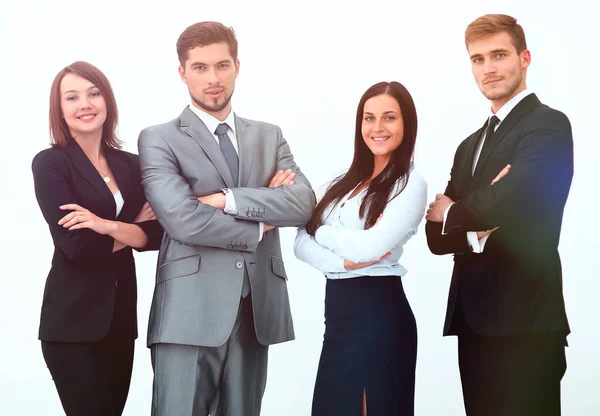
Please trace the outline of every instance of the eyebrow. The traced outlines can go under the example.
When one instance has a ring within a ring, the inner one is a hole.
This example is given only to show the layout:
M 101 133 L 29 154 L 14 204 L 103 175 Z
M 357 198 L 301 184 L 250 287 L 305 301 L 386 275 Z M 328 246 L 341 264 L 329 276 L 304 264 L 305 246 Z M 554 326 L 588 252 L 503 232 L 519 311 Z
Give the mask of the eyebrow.
M 398 113 L 392 110 L 388 110 L 383 113 L 384 115 L 387 114 L 398 114 Z M 369 112 L 364 112 L 363 115 L 369 114 L 367 115 L 373 115 L 373 113 Z
M 69 93 L 77 93 L 80 91 L 73 90 L 69 90 L 67 91 L 62 95 L 65 95 Z M 86 90 L 88 91 L 94 88 L 98 88 L 97 86 L 93 85 Z
M 200 65 L 209 66 L 209 65 L 203 62 L 197 61 L 194 62 L 189 65 L 191 66 Z M 215 64 L 216 65 L 217 65 L 224 63 L 231 63 L 231 61 L 227 59 L 220 61 Z

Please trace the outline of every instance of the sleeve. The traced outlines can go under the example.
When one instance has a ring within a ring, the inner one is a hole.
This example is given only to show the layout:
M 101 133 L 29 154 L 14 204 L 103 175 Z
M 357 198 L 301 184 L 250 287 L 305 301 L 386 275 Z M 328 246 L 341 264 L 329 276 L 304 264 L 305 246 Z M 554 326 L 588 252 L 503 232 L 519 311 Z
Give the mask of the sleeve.
M 381 220 L 374 226 L 367 230 L 357 230 L 338 228 L 327 225 L 320 226 L 315 235 L 315 241 L 338 254 L 343 258 L 356 263 L 377 260 L 398 245 L 402 240 L 415 234 L 419 224 L 424 215 L 427 195 L 427 185 L 421 176 L 413 172 L 404 190 L 389 202 L 383 212 Z
M 111 256 L 114 244 L 114 239 L 107 235 L 103 235 L 89 229 L 69 230 L 58 224 L 59 220 L 70 212 L 59 209 L 60 206 L 80 202 L 75 199 L 69 186 L 69 179 L 64 171 L 66 163 L 58 155 L 51 153 L 54 149 L 37 154 L 32 163 L 35 193 L 37 200 L 43 215 L 49 226 L 54 243 L 70 260 L 79 260 L 94 259 Z
M 139 248 L 133 248 L 138 252 L 158 250 L 160 249 L 160 247 L 163 235 L 163 230 L 160 224 L 157 220 L 153 220 L 133 224 L 139 226 L 146 235 L 148 239 L 146 246 Z
M 302 261 L 325 273 L 334 273 L 345 272 L 344 263 L 344 258 L 327 248 L 316 242 L 312 236 L 307 233 L 305 229 L 302 227 L 298 229 L 296 238 L 294 244 L 294 252 L 297 258 Z
M 445 213 L 443 223 L 427 221 L 425 228 L 428 247 L 433 254 L 440 255 L 452 253 L 455 254 L 464 254 L 472 252 L 468 246 L 468 242 L 466 232 L 458 233 L 459 232 L 450 233 L 444 233 L 449 209 Z M 461 148 L 460 146 L 455 155 L 452 169 L 450 173 L 450 177 L 444 194 L 454 201 L 458 198 L 453 185 L 453 173 L 460 157 Z
M 291 169 L 296 175 L 294 179 L 295 184 L 273 188 L 264 187 L 256 188 L 231 188 L 238 209 L 237 218 L 251 221 L 262 222 L 277 227 L 303 226 L 310 218 L 316 202 L 316 198 L 308 180 L 295 162 L 289 146 L 283 136 L 279 127 L 276 127 L 277 141 L 277 165 L 276 170 L 282 170 Z M 252 213 L 261 213 L 252 217 Z
M 153 129 L 146 129 L 140 133 L 138 143 L 142 181 L 146 197 L 165 232 L 173 239 L 187 245 L 198 246 L 207 246 L 219 248 L 252 252 L 256 250 L 259 240 L 259 225 L 250 221 L 243 221 L 205 204 L 199 202 L 185 178 L 179 173 L 179 167 L 176 157 L 162 136 Z

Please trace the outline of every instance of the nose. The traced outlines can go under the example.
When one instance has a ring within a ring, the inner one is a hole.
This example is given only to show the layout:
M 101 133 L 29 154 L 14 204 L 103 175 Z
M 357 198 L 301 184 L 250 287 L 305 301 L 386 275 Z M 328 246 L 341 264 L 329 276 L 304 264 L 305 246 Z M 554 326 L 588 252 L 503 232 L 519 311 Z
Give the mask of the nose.
M 375 122 L 373 129 L 376 132 L 380 132 L 384 130 L 384 128 L 382 124 L 382 120 L 381 119 L 377 119 Z
M 491 74 L 496 72 L 496 68 L 494 62 L 491 60 L 486 60 L 484 63 L 484 74 L 486 75 Z
M 80 109 L 87 109 L 91 107 L 90 101 L 88 97 L 84 95 L 79 101 L 80 101 Z
M 209 84 L 214 84 L 218 83 L 218 79 L 215 68 L 211 66 L 208 72 L 208 80 Z

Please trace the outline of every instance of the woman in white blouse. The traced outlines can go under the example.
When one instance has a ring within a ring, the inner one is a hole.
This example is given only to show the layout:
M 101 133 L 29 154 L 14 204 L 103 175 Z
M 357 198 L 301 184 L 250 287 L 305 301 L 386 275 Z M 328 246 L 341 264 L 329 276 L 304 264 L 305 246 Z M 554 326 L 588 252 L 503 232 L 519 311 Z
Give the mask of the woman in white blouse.
M 403 290 L 401 278 L 407 271 L 399 262 L 405 244 L 416 232 L 425 212 L 427 187 L 423 178 L 411 168 L 417 131 L 416 109 L 410 93 L 398 82 L 382 82 L 372 86 L 363 94 L 357 109 L 354 159 L 348 171 L 328 185 L 306 227 L 299 229 L 294 248 L 298 258 L 323 272 L 327 280 L 325 306 L 326 327 L 312 405 L 312 416 L 356 415 L 362 409 L 362 415 L 413 415 L 417 336 L 415 319 Z

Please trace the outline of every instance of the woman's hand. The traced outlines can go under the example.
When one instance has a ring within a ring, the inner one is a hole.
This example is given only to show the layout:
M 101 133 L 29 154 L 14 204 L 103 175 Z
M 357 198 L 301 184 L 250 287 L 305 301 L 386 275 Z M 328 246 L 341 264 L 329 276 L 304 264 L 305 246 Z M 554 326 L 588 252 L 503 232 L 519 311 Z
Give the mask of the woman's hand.
M 355 263 L 345 259 L 344 262 L 344 268 L 347 270 L 354 270 L 359 269 L 370 266 L 379 262 L 385 259 L 391 255 L 391 252 L 387 252 L 387 253 L 377 260 L 365 262 Z
M 59 207 L 62 210 L 69 210 L 73 211 L 59 220 L 58 224 L 71 230 L 86 228 L 90 229 L 100 234 L 105 235 L 110 233 L 115 227 L 115 222 L 100 218 L 93 213 L 77 204 L 67 204 Z
M 156 217 L 153 211 L 148 202 L 145 202 L 143 206 L 134 221 L 134 223 L 139 223 L 152 220 L 156 220 Z

